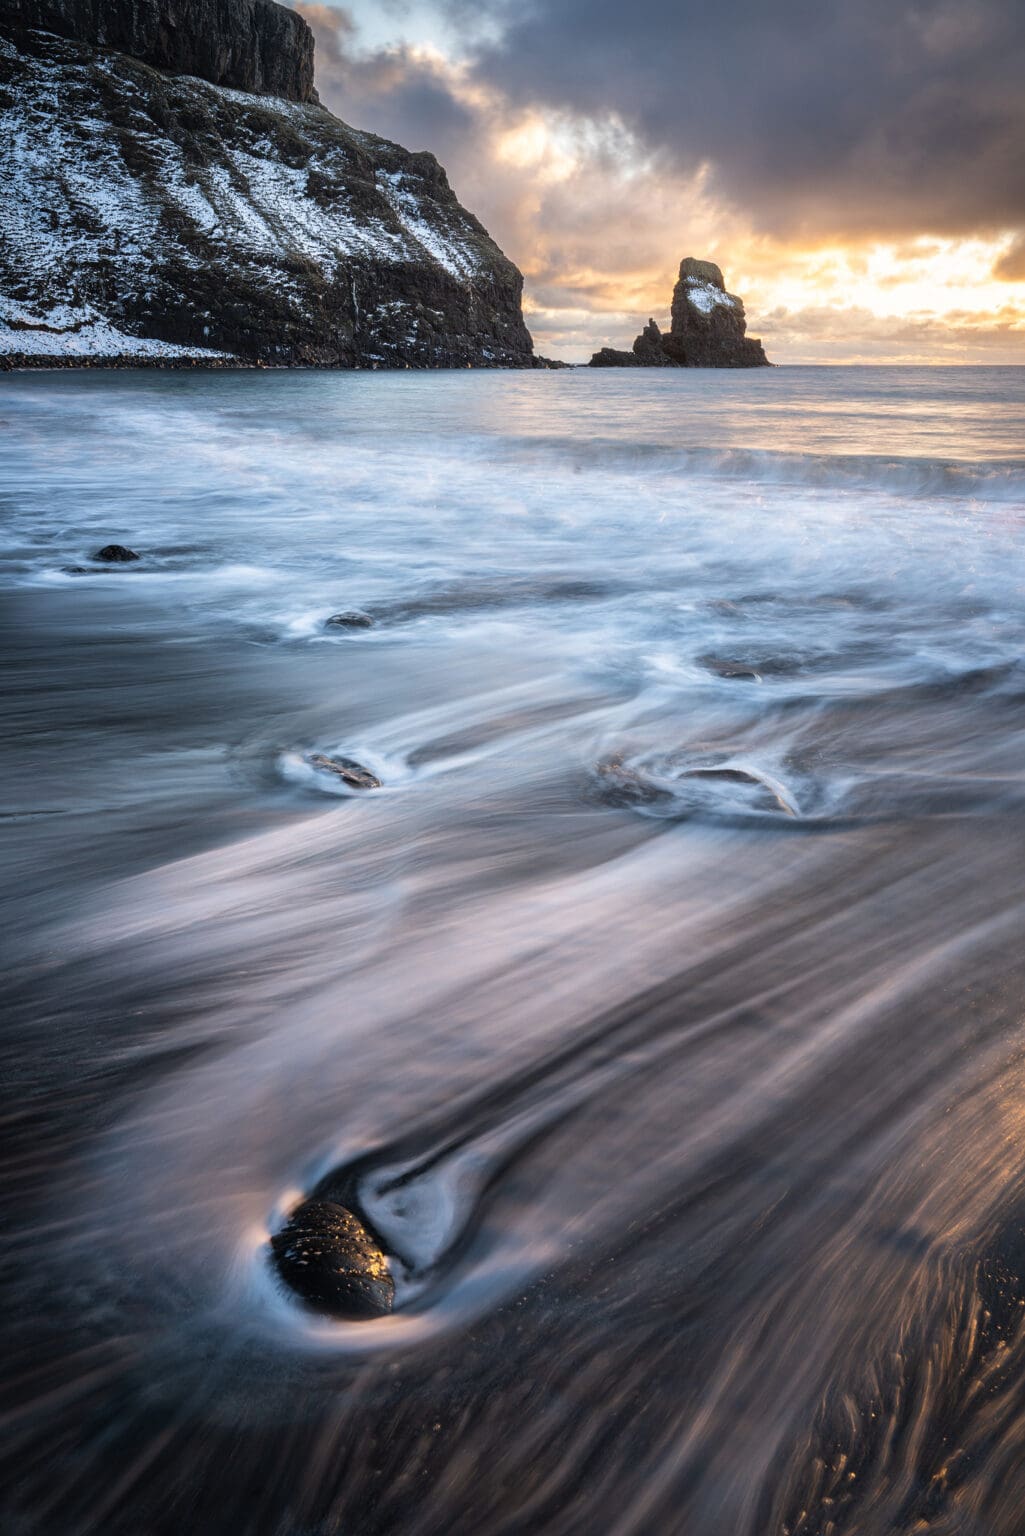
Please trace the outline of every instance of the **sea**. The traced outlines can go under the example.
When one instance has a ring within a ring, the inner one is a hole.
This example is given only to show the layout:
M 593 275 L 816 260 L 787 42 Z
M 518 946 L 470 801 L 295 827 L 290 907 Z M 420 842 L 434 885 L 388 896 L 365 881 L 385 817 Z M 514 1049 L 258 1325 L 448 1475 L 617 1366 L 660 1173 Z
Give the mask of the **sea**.
M 373 372 L 41 371 L 0 377 L 0 703 L 4 1306 L 0 1524 L 13 1536 L 1022 1536 L 1025 1512 L 1025 368 L 780 368 L 747 371 Z M 365 1322 L 313 1312 L 284 1286 L 268 1245 L 299 1201 L 342 1179 L 393 1265 L 395 1311 Z M 359 790 L 310 759 L 352 759 L 381 782 Z M 93 556 L 116 542 L 141 558 L 109 566 Z

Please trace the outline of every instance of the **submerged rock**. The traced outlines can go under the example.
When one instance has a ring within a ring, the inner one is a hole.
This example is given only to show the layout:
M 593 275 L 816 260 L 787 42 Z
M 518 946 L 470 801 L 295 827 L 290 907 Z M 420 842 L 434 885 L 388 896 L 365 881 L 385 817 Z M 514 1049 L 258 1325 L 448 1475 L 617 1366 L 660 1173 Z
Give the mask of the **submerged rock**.
M 325 621 L 325 628 L 366 628 L 373 627 L 374 621 L 371 616 L 361 611 L 352 610 L 338 613 L 331 616 Z
M 780 812 L 788 817 L 797 818 L 801 814 L 787 787 L 768 773 L 727 764 L 690 763 L 682 754 L 670 753 L 639 764 L 627 762 L 618 752 L 599 761 L 594 769 L 600 801 L 608 805 L 624 808 L 659 807 L 658 814 L 680 819 L 696 816 L 720 819 Z
M 350 787 L 363 790 L 382 788 L 382 783 L 374 774 L 354 760 L 344 757 L 330 757 L 324 754 L 314 753 L 307 758 L 311 766 L 323 772 L 334 774 Z
M 141 558 L 138 553 L 124 546 L 117 544 L 112 544 L 103 547 L 92 555 L 92 560 L 108 563 L 126 563 L 135 561 Z
M 394 1300 L 394 1283 L 385 1254 L 361 1222 L 346 1208 L 328 1200 L 306 1200 L 293 1212 L 284 1228 L 271 1239 L 271 1248 L 279 1274 L 298 1295 L 316 1307 L 342 1317 L 368 1319 L 390 1313 Z
M 723 275 L 717 264 L 689 257 L 682 260 L 673 296 L 670 333 L 663 335 L 653 318 L 634 342 L 630 353 L 605 347 L 591 357 L 589 367 L 745 367 L 769 366 L 760 341 L 747 337 L 743 300 L 725 290 Z
M 751 810 L 766 810 L 779 811 L 790 818 L 798 815 L 797 807 L 792 802 L 784 786 L 768 775 L 727 766 L 684 767 L 677 776 L 682 780 L 703 781 L 741 786 L 745 791 L 751 790 L 750 806 Z
M 665 790 L 650 782 L 640 770 L 624 761 L 622 754 L 615 753 L 596 763 L 595 771 L 601 798 L 605 803 L 616 806 L 625 806 L 641 804 L 652 804 L 670 798 Z
M 716 657 L 711 655 L 697 656 L 697 662 L 707 670 L 722 678 L 731 679 L 743 679 L 762 682 L 761 673 L 748 663 L 733 659 Z

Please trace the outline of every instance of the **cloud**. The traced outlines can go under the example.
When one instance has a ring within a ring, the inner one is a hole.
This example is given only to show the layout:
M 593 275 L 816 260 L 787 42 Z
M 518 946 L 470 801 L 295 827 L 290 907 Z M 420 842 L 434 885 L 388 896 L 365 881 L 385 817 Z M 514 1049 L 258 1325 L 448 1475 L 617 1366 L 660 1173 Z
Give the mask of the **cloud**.
M 460 100 L 451 68 L 438 56 L 403 47 L 366 52 L 359 48 L 356 24 L 348 12 L 319 2 L 295 5 L 314 31 L 316 43 L 316 77 L 321 98 L 342 118 L 356 126 L 378 132 L 414 150 L 428 148 L 444 161 L 465 150 L 475 125 L 475 110 Z
M 863 306 L 811 306 L 796 311 L 781 307 L 756 316 L 757 324 L 773 337 L 777 352 L 792 363 L 973 363 L 1020 364 L 1025 348 L 1025 312 L 1011 306 L 980 312 L 951 311 L 904 316 L 880 315 Z
M 1025 292 L 1001 287 L 1025 280 L 1025 237 L 1014 238 L 1024 205 L 1017 139 L 1011 166 L 1007 124 L 1025 128 L 1007 11 L 989 0 L 942 4 L 779 0 L 773 7 L 736 0 L 727 25 L 711 8 L 637 0 L 632 9 L 565 0 L 541 10 L 486 2 L 474 11 L 480 40 L 462 52 L 408 41 L 370 47 L 350 13 L 322 3 L 298 5 L 317 35 L 317 81 L 324 103 L 350 123 L 438 155 L 457 194 L 524 272 L 527 319 L 540 351 L 580 362 L 600 345 L 628 346 L 650 313 L 664 325 L 680 256 L 690 253 L 720 261 L 732 290 L 746 298 L 750 329 L 778 360 L 903 356 L 1012 361 L 1025 359 Z M 1013 93 L 998 89 L 1006 73 L 1015 73 Z M 442 0 L 457 21 L 462 0 Z
M 993 269 L 993 276 L 998 280 L 1006 282 L 1025 282 L 1025 233 L 1020 233 L 1013 242 L 998 260 Z
M 519 105 L 556 106 L 592 117 L 613 113 L 684 175 L 709 164 L 714 191 L 747 212 L 756 231 L 778 237 L 850 237 L 930 230 L 946 234 L 1018 226 L 1025 203 L 1025 8 L 1002 0 L 738 0 L 717 6 L 698 0 L 566 0 L 518 0 L 516 7 L 492 0 L 489 8 L 505 23 L 500 38 L 476 56 L 475 73 Z M 448 0 L 456 14 L 469 0 Z
M 530 297 L 537 309 L 622 312 L 624 333 L 635 334 L 634 310 L 667 309 L 678 262 L 685 249 L 713 256 L 721 254 L 737 221 L 706 194 L 707 170 L 680 172 L 663 152 L 650 150 L 629 127 L 607 113 L 591 119 L 580 113 L 513 104 L 499 87 L 481 78 L 470 60 L 455 62 L 435 50 L 404 45 L 368 50 L 361 47 L 350 15 L 323 4 L 298 5 L 317 37 L 317 83 L 323 102 L 345 120 L 416 149 L 429 146 L 445 166 L 453 188 L 524 272 Z

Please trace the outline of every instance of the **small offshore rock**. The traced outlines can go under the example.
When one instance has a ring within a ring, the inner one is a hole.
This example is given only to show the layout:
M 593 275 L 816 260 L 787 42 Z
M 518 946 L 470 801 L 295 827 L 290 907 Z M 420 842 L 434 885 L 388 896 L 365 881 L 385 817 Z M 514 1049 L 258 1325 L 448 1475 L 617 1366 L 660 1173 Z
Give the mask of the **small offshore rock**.
M 115 544 L 110 544 L 95 552 L 91 558 L 96 561 L 107 563 L 123 563 L 132 562 L 140 559 L 139 554 L 123 545 Z
M 373 627 L 374 621 L 371 616 L 361 611 L 353 610 L 338 613 L 331 616 L 325 621 L 325 628 L 368 628 Z
M 367 1319 L 389 1314 L 394 1304 L 394 1283 L 385 1254 L 361 1222 L 346 1208 L 329 1200 L 306 1200 L 294 1211 L 283 1229 L 271 1238 L 271 1246 L 279 1274 L 294 1291 L 310 1304 L 339 1316 L 356 1319 Z
M 344 757 L 330 757 L 320 753 L 314 753 L 308 758 L 309 764 L 319 770 L 334 774 L 352 788 L 364 790 L 382 788 L 382 783 L 374 774 L 354 760 Z

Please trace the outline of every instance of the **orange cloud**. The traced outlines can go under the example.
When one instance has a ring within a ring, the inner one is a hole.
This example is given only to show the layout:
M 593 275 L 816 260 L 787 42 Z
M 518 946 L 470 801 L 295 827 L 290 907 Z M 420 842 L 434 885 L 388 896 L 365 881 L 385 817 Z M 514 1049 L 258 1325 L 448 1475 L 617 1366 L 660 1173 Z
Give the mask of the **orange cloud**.
M 592 114 L 515 104 L 467 60 L 453 60 L 436 48 L 404 46 L 363 51 L 351 17 L 321 3 L 298 6 L 318 35 L 318 86 L 325 103 L 346 120 L 417 148 L 430 147 L 445 164 L 454 189 L 524 272 L 527 318 L 541 352 L 580 362 L 601 345 L 627 346 L 649 314 L 664 323 L 679 260 L 686 253 L 710 257 L 723 266 L 730 288 L 746 298 L 751 333 L 761 336 L 775 361 L 880 359 L 1025 362 L 1025 238 L 1010 230 L 983 237 L 924 233 L 827 241 L 765 235 L 751 213 L 724 198 L 710 161 L 685 171 L 665 150 L 656 150 L 616 113 Z M 950 50 L 959 32 L 953 11 L 928 46 Z

